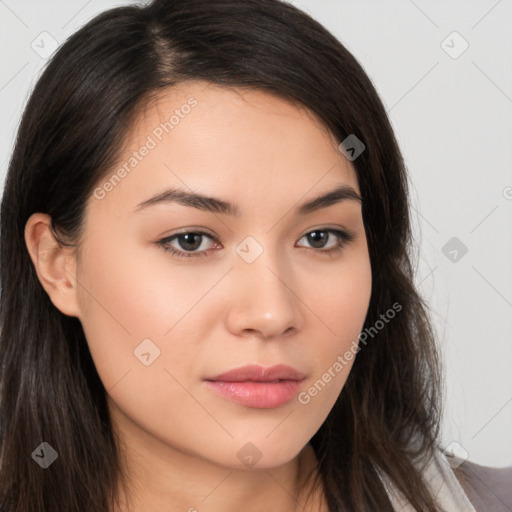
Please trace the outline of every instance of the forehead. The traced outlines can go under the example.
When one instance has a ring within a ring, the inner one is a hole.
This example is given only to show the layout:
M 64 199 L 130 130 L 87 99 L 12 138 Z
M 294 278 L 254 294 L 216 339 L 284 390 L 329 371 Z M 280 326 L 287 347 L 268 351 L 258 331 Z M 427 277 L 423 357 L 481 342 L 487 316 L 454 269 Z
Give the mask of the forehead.
M 203 82 L 191 82 L 167 89 L 147 103 L 136 118 L 129 131 L 117 162 L 99 186 L 112 183 L 100 207 L 112 207 L 119 211 L 120 203 L 132 210 L 142 200 L 171 185 L 220 196 L 236 198 L 239 203 L 255 201 L 261 205 L 261 199 L 283 202 L 283 190 L 290 198 L 304 196 L 310 189 L 313 193 L 345 183 L 358 191 L 357 178 L 354 168 L 338 149 L 338 143 L 316 115 L 301 105 L 291 103 L 277 96 L 261 90 L 245 90 L 222 87 Z

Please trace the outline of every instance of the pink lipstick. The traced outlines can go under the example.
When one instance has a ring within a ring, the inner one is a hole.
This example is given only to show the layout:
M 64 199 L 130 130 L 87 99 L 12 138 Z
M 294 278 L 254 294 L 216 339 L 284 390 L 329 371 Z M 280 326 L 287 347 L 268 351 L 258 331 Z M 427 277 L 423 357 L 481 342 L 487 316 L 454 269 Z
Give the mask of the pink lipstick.
M 305 375 L 289 366 L 280 364 L 265 368 L 258 365 L 249 365 L 237 368 L 205 379 L 206 384 L 211 390 L 224 397 L 239 404 L 255 408 L 275 408 L 289 402 L 298 394 Z

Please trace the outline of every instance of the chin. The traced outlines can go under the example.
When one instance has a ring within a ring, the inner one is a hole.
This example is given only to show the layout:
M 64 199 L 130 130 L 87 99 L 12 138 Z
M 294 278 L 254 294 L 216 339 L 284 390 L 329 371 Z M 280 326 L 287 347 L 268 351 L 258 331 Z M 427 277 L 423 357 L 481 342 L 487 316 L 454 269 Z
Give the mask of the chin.
M 242 441 L 234 442 L 235 459 L 232 456 L 222 462 L 233 469 L 253 471 L 277 468 L 288 463 L 298 456 L 303 448 L 303 445 L 283 446 L 283 442 L 275 438 L 271 440 L 269 439 L 250 441 Z M 226 449 L 223 455 L 230 455 L 230 449 Z

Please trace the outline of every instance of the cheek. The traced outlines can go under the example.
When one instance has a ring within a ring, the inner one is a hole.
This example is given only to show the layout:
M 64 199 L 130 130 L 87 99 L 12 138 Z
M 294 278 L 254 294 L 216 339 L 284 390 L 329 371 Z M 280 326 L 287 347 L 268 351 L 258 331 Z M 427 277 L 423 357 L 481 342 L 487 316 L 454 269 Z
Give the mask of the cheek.
M 320 322 L 324 324 L 325 339 L 336 339 L 341 345 L 348 336 L 356 336 L 362 329 L 370 301 L 372 286 L 372 278 L 370 262 L 366 251 L 360 251 L 350 254 L 349 258 L 341 263 L 336 271 L 329 269 L 323 270 L 321 275 L 317 272 L 316 286 L 309 293 L 312 306 Z
M 360 253 L 344 265 L 340 265 L 338 272 L 331 272 L 327 275 L 318 277 L 316 287 L 308 293 L 316 320 L 315 348 L 311 351 L 310 356 L 315 362 L 316 373 L 313 380 L 320 379 L 319 390 L 325 384 L 325 391 L 322 392 L 323 398 L 332 405 L 343 386 L 351 369 L 358 350 L 359 336 L 363 328 L 371 296 L 372 286 L 371 268 L 368 257 Z
M 168 325 L 159 325 L 164 317 L 171 323 L 173 302 L 172 297 L 163 295 L 162 287 L 155 287 L 148 274 L 148 268 L 134 251 L 124 247 L 122 240 L 115 239 L 113 234 L 107 244 L 107 236 L 92 239 L 84 249 L 83 262 L 79 268 L 78 280 L 81 285 L 79 289 L 79 302 L 82 313 L 81 321 L 91 354 L 99 374 L 107 390 L 115 384 L 128 370 L 132 371 L 136 361 L 134 351 L 143 340 L 159 336 Z M 167 303 L 169 315 L 162 315 L 160 303 Z

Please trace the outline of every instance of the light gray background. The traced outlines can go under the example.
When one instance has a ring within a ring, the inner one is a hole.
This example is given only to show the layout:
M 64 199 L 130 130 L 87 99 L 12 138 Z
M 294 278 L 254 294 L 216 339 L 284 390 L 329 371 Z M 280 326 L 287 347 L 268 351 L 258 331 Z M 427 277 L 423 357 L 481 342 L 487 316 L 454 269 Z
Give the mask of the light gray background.
M 512 465 L 512 270 L 512 0 L 449 1 L 415 0 L 292 0 L 294 4 L 306 11 L 332 31 L 359 60 L 373 81 L 387 109 L 410 172 L 416 238 L 419 248 L 417 284 L 432 308 L 433 320 L 444 351 L 447 380 L 447 402 L 443 436 L 444 446 L 454 445 L 456 453 L 480 464 L 495 466 Z M 112 6 L 129 3 L 107 0 L 0 0 L 0 49 L 2 61 L 0 71 L 0 154 L 2 187 L 17 125 L 27 97 L 45 62 L 30 45 L 50 49 L 50 36 L 61 42 L 95 14 Z M 443 247 L 454 236 L 469 249 L 466 254 L 451 246 Z M 465 44 L 470 46 L 458 56 Z

